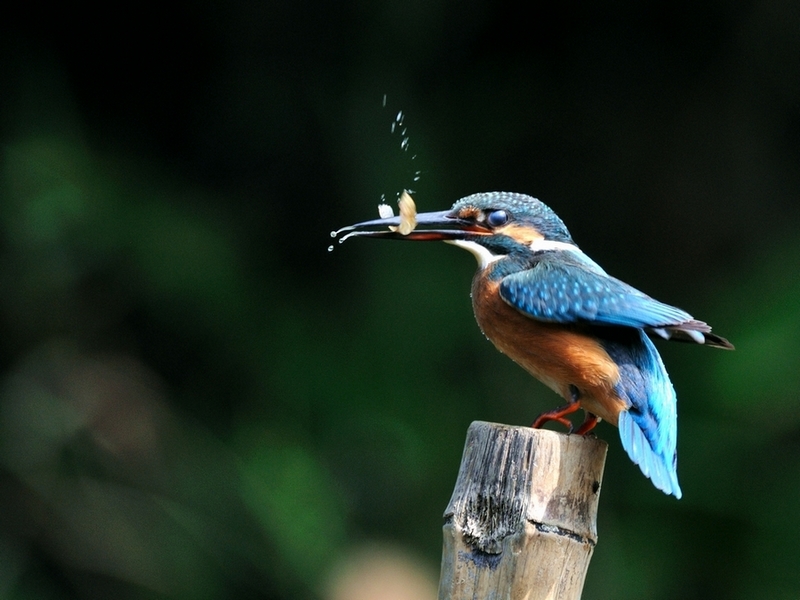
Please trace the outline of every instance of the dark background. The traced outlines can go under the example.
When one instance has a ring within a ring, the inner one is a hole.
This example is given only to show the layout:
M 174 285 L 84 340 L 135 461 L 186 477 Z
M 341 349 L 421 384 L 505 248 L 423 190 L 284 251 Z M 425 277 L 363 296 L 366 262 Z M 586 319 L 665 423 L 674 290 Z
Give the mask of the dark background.
M 335 598 L 343 574 L 371 574 L 388 589 L 374 558 L 433 589 L 440 559 L 442 513 L 452 491 L 467 426 L 476 419 L 524 425 L 560 400 L 492 348 L 473 323 L 468 293 L 474 259 L 440 244 L 397 244 L 355 240 L 328 252 L 330 230 L 376 216 L 379 199 L 413 186 L 420 211 L 445 209 L 462 195 L 493 190 L 526 192 L 544 200 L 564 219 L 580 246 L 611 273 L 664 301 L 683 307 L 737 344 L 736 353 L 660 343 L 679 398 L 679 472 L 685 497 L 680 502 L 657 491 L 627 459 L 611 426 L 596 429 L 611 444 L 600 506 L 599 540 L 586 584 L 586 598 L 796 598 L 800 592 L 800 409 L 796 396 L 800 381 L 800 10 L 795 2 L 622 2 L 516 8 L 512 2 L 298 2 L 27 4 L 0 23 L 0 596 L 10 598 Z M 389 127 L 402 109 L 410 148 Z

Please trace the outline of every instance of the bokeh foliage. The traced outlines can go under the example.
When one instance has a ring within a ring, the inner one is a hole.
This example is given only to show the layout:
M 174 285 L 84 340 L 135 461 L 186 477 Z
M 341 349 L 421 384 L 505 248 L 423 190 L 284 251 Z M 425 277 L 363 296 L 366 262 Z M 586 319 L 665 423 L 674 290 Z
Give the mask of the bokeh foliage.
M 328 252 L 330 229 L 373 216 L 379 199 L 413 185 L 420 210 L 444 209 L 461 195 L 495 189 L 528 192 L 545 200 L 562 216 L 583 248 L 615 275 L 706 320 L 738 346 L 735 353 L 660 344 L 680 399 L 679 472 L 685 497 L 679 502 L 658 493 L 627 459 L 609 426 L 597 430 L 611 445 L 600 509 L 600 538 L 584 593 L 587 598 L 796 598 L 800 590 L 800 555 L 793 540 L 800 529 L 800 428 L 799 388 L 800 265 L 800 19 L 791 3 L 616 3 L 610 6 L 516 9 L 512 3 L 272 3 L 240 2 L 92 7 L 92 21 L 78 19 L 88 7 L 31 6 L 0 24 L 0 536 L 0 598 L 296 598 L 325 596 L 331 571 L 350 551 L 379 541 L 401 547 L 435 572 L 439 561 L 441 516 L 453 486 L 466 427 L 474 419 L 526 424 L 558 399 L 491 348 L 474 325 L 468 298 L 473 258 L 441 245 L 354 241 Z M 389 128 L 400 109 L 404 112 L 410 151 Z

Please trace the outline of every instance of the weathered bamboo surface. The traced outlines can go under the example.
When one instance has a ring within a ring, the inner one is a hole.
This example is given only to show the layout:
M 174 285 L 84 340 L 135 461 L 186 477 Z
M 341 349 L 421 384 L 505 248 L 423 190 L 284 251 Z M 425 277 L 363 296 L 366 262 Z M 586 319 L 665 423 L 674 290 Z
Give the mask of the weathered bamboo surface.
M 445 513 L 444 542 L 439 600 L 542 600 L 546 599 L 575 600 L 580 598 L 587 570 L 597 538 L 596 516 L 607 445 L 596 438 L 562 434 L 544 430 L 474 421 L 469 429 L 455 490 Z

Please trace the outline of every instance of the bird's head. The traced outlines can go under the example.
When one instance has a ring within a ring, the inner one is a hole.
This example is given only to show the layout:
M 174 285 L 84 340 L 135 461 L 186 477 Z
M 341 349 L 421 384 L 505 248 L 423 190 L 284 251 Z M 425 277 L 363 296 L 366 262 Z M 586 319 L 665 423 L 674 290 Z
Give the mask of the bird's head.
M 523 194 L 504 192 L 477 193 L 460 199 L 447 211 L 416 214 L 416 228 L 407 234 L 385 229 L 400 226 L 400 217 L 383 218 L 360 223 L 341 229 L 335 233 L 342 241 L 353 236 L 420 241 L 444 241 L 465 248 L 475 255 L 482 267 L 513 252 L 532 252 L 566 246 L 574 248 L 574 243 L 563 221 L 546 205 L 537 199 Z

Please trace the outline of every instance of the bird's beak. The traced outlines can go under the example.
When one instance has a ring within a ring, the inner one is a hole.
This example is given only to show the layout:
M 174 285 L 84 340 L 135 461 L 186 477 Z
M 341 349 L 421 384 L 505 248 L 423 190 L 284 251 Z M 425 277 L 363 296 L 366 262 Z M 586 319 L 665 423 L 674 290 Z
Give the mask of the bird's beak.
M 389 228 L 397 228 L 401 226 L 401 217 L 382 218 L 355 224 L 340 229 L 332 233 L 332 237 L 339 238 L 340 243 L 351 237 L 367 237 L 419 241 L 438 241 L 464 239 L 471 235 L 489 233 L 489 230 L 473 222 L 460 219 L 449 211 L 442 211 L 416 214 L 416 227 L 407 234 Z

